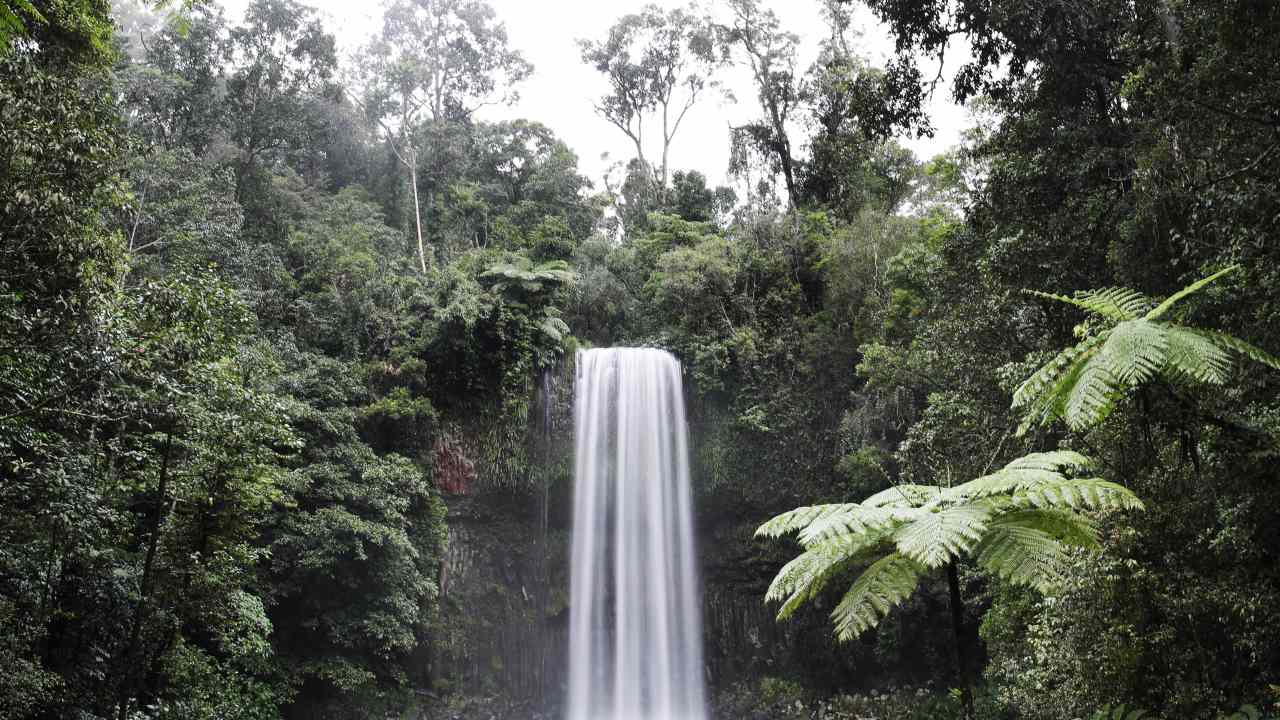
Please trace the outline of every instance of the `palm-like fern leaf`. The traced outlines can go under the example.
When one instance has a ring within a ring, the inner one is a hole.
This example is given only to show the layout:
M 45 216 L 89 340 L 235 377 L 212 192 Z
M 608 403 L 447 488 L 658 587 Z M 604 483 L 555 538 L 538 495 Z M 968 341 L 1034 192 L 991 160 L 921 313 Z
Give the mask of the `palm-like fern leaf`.
M 1026 291 L 1028 294 L 1069 304 L 1117 322 L 1139 318 L 1151 307 L 1151 300 L 1140 293 L 1127 288 L 1106 288 L 1097 290 L 1079 291 L 1071 297 L 1031 290 Z
M 1084 472 L 1092 469 L 1092 462 L 1086 457 L 1069 449 L 1048 452 L 1034 453 L 1016 459 L 994 473 L 988 474 L 946 490 L 943 497 L 953 502 L 986 498 L 1002 495 L 1011 497 L 1017 493 L 1027 492 L 1037 487 L 1053 486 L 1069 481 L 1067 472 Z
M 1034 587 L 1042 592 L 1047 592 L 1060 584 L 1067 568 L 1069 558 L 1062 543 L 1044 531 L 1023 525 L 995 523 L 973 551 L 978 564 L 993 574 L 1013 583 Z
M 560 318 L 556 316 L 548 314 L 539 325 L 539 329 L 555 343 L 559 343 L 569 333 L 570 329 L 566 323 Z
M 534 293 L 540 292 L 549 287 L 553 288 L 573 283 L 577 277 L 566 261 L 556 260 L 545 262 L 535 266 L 525 258 L 519 258 L 517 262 L 504 262 L 496 263 L 481 273 L 480 277 L 495 280 L 494 289 L 500 292 L 512 287 L 518 287 L 527 292 Z
M 1166 375 L 1172 380 L 1184 379 L 1190 382 L 1221 385 L 1227 382 L 1231 365 L 1231 358 L 1224 346 L 1201 332 L 1176 326 L 1169 326 L 1166 330 L 1166 352 L 1167 356 Z
M 1047 424 L 1057 417 L 1066 417 L 1068 401 L 1082 374 L 1109 334 L 1109 330 L 1105 333 L 1089 337 L 1075 345 L 1065 363 L 1054 361 L 1044 366 L 1015 392 L 1013 408 L 1025 407 L 1024 419 L 1018 430 L 1018 435 L 1022 435 L 1032 424 Z
M 882 534 L 849 535 L 834 538 L 810 548 L 786 564 L 771 583 L 766 595 L 767 601 L 783 601 L 778 614 L 778 619 L 787 619 L 797 609 L 824 588 L 829 580 L 849 568 L 865 560 L 865 553 L 876 548 L 884 538 Z
M 1003 513 L 993 521 L 992 525 L 1008 526 L 1013 525 L 1035 529 L 1047 534 L 1067 546 L 1093 549 L 1098 547 L 1098 531 L 1093 520 L 1071 509 L 1053 508 L 1028 508 L 1015 510 Z
M 941 493 L 943 488 L 935 486 L 912 484 L 900 484 L 876 493 L 869 497 L 860 504 L 864 507 L 916 507 L 924 504 Z
M 1201 279 L 1196 281 L 1179 290 L 1147 313 L 1145 320 L 1157 320 L 1170 310 L 1174 305 L 1186 297 L 1197 292 L 1216 280 L 1240 269 L 1240 265 L 1232 265 Z
M 1040 508 L 1062 508 L 1104 510 L 1143 510 L 1146 506 L 1130 491 L 1121 485 L 1098 478 L 1070 478 L 1057 481 L 1039 483 L 1013 494 L 1012 499 L 1015 504 Z
M 1190 284 L 1144 314 L 1137 315 L 1149 301 L 1136 292 L 1114 288 L 1077 294 L 1072 297 L 1033 292 L 1036 296 L 1062 301 L 1096 313 L 1114 324 L 1095 331 L 1074 346 L 1063 351 L 1021 384 L 1013 396 L 1013 407 L 1023 409 L 1024 418 L 1019 435 L 1034 424 L 1046 424 L 1060 417 L 1075 431 L 1090 428 L 1105 419 L 1125 392 L 1158 376 L 1180 383 L 1224 384 L 1228 378 L 1231 351 L 1280 370 L 1280 359 L 1242 340 L 1220 332 L 1196 329 L 1159 321 L 1178 302 L 1239 267 L 1232 266 Z
M 812 523 L 830 514 L 841 512 L 857 507 L 856 503 L 803 506 L 780 514 L 759 526 L 754 533 L 758 537 L 777 537 L 803 529 Z
M 896 605 L 900 603 L 914 591 L 925 568 L 909 558 L 894 552 L 882 558 L 866 569 L 851 586 L 833 611 L 832 615 L 838 640 L 849 641 L 876 624 Z
M 1093 470 L 1096 465 L 1092 459 L 1076 451 L 1059 449 L 1051 451 L 1032 453 L 1017 458 L 1007 464 L 1003 470 L 1025 470 L 1029 469 L 1048 470 L 1060 472 L 1067 470 L 1081 472 Z
M 1219 346 L 1236 352 L 1249 359 L 1272 368 L 1280 370 L 1280 358 L 1237 337 L 1219 331 L 1196 329 L 1192 331 L 1204 336 Z
M 893 532 L 893 540 L 901 554 L 928 568 L 939 568 L 957 556 L 967 553 L 982 537 L 992 510 L 986 505 L 969 504 L 946 507 L 929 507 L 916 509 L 917 518 L 900 526 Z
M 1055 384 L 1070 368 L 1077 366 L 1080 360 L 1099 346 L 1106 337 L 1099 335 L 1090 335 L 1075 345 L 1062 350 L 1053 359 L 1046 363 L 1016 389 L 1013 398 L 1013 407 L 1025 406 L 1046 395 L 1045 391 Z
M 868 507 L 864 504 L 839 505 L 830 511 L 798 531 L 798 539 L 803 546 L 808 547 L 831 538 L 847 535 L 865 535 L 891 526 L 901 519 L 901 513 L 890 508 Z
M 1117 383 L 1128 386 L 1135 386 L 1157 375 L 1164 366 L 1167 358 L 1168 341 L 1167 330 L 1159 324 L 1144 320 L 1129 320 L 1118 324 L 1112 331 L 1091 364 L 1105 366 Z

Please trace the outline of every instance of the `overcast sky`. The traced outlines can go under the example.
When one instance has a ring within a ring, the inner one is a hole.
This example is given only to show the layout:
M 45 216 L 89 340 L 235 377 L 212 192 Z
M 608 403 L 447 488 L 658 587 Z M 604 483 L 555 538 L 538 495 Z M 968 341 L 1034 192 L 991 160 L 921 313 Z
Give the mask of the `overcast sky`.
M 592 104 L 606 89 L 604 78 L 582 62 L 575 41 L 580 38 L 600 40 L 620 16 L 641 10 L 647 0 L 489 0 L 499 19 L 506 24 L 510 44 L 534 65 L 534 74 L 522 85 L 520 102 L 512 108 L 486 109 L 484 116 L 489 119 L 521 117 L 545 123 L 578 154 L 582 171 L 599 189 L 602 173 L 611 162 L 630 158 L 632 144 L 619 130 L 596 115 Z M 671 169 L 697 169 L 706 175 L 710 184 L 725 184 L 729 150 L 728 125 L 740 124 L 759 114 L 750 77 L 743 68 L 730 68 L 720 78 L 739 100 L 734 104 L 708 92 L 688 114 L 671 148 Z M 380 27 L 381 3 L 359 0 L 299 0 L 318 9 L 344 54 L 355 51 Z M 808 67 L 816 56 L 819 41 L 827 35 L 818 0 L 762 0 L 781 20 L 784 28 L 801 36 L 800 70 Z M 934 138 L 900 140 L 924 160 L 958 143 L 960 132 L 969 122 L 965 111 L 949 102 L 949 81 L 937 89 L 929 112 L 937 131 Z M 853 24 L 861 30 L 861 52 L 879 67 L 893 51 L 892 40 L 869 12 L 859 7 Z M 230 23 L 239 22 L 249 0 L 222 0 Z M 653 3 L 665 8 L 688 5 L 688 0 L 657 0 Z M 657 151 L 645 149 L 650 158 L 657 158 Z

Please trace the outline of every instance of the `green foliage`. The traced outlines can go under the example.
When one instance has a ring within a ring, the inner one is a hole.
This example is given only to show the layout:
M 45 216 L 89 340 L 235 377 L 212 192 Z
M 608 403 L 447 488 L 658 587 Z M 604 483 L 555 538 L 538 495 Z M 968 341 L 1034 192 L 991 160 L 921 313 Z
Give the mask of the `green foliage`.
M 520 258 L 516 263 L 506 262 L 495 264 L 483 272 L 480 277 L 493 279 L 493 290 L 500 293 L 510 289 L 529 295 L 537 295 L 544 292 L 553 293 L 560 287 L 570 284 L 575 277 L 567 262 L 560 260 L 548 261 L 535 266 L 525 258 Z
M 1026 408 L 1021 433 L 1034 424 L 1045 424 L 1060 418 L 1076 431 L 1101 423 L 1126 392 L 1158 376 L 1175 383 L 1224 385 L 1228 380 L 1229 350 L 1279 370 L 1280 359 L 1242 340 L 1223 333 L 1161 322 L 1161 318 L 1178 302 L 1239 267 L 1231 266 L 1185 287 L 1157 305 L 1136 291 L 1120 288 L 1081 292 L 1072 297 L 1039 293 L 1033 295 L 1070 304 L 1095 314 L 1108 324 L 1102 327 L 1086 327 L 1083 338 L 1074 346 L 1064 350 L 1016 389 L 1013 408 Z
M 291 706 L 297 711 L 320 712 L 357 717 L 361 708 L 404 700 L 411 677 L 408 661 L 419 648 L 437 596 L 435 577 L 444 542 L 443 504 L 421 468 L 398 454 L 378 455 L 357 436 L 355 405 L 364 394 L 350 366 L 324 357 L 300 355 L 282 380 L 291 397 L 289 419 L 304 441 L 304 448 L 282 482 L 283 496 L 275 506 L 267 534 L 269 558 L 262 569 L 274 631 L 271 644 L 287 680 L 300 691 Z
M 45 18 L 29 0 L 7 0 L 0 5 L 0 52 L 8 50 L 14 36 L 22 36 L 26 30 L 26 21 L 34 21 L 40 23 L 48 22 Z
M 1115 706 L 1104 706 L 1091 716 L 1091 720 L 1141 720 L 1149 715 L 1147 712 L 1139 709 L 1128 709 L 1122 704 Z
M 1000 470 L 956 486 L 897 485 L 869 497 L 861 503 L 805 507 L 784 513 L 761 525 L 756 534 L 772 538 L 795 532 L 805 552 L 782 568 L 770 586 L 766 600 L 783 601 L 778 619 L 788 618 L 802 604 L 813 599 L 832 579 L 880 555 L 855 581 L 832 613 L 839 639 L 850 640 L 870 628 L 914 591 L 922 575 L 969 555 L 986 571 L 1016 584 L 1028 585 L 1046 592 L 1058 586 L 1067 567 L 1070 548 L 1097 548 L 1096 532 L 1091 519 L 1081 510 L 1140 510 L 1144 506 L 1129 490 L 1099 478 L 1079 476 L 1092 468 L 1088 460 L 1075 452 L 1060 451 L 1028 455 L 1015 460 Z

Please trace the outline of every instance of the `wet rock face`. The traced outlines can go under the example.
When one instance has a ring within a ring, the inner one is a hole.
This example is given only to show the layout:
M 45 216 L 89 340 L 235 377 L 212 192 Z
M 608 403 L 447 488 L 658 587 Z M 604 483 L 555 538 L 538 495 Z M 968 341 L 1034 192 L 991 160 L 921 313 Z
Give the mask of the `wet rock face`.
M 500 696 L 506 701 L 526 706 L 542 706 L 559 696 L 565 659 L 566 627 L 564 591 L 564 536 L 557 533 L 540 542 L 536 520 L 507 510 L 499 513 L 485 507 L 484 498 L 455 497 L 450 500 L 448 549 L 442 573 L 441 611 L 437 623 L 436 688 L 444 694 L 472 697 Z
M 509 455 L 529 459 L 517 474 L 517 484 L 494 474 L 502 469 L 482 461 L 483 441 L 475 436 L 478 429 L 460 429 L 435 445 L 436 481 L 448 505 L 448 547 L 440 571 L 441 609 L 433 624 L 432 688 L 424 701 L 422 718 L 531 718 L 555 716 L 567 682 L 568 510 L 571 482 L 569 478 L 572 435 L 570 384 L 559 379 L 569 371 L 565 368 L 554 377 L 542 379 L 529 410 L 528 429 L 522 440 L 528 445 Z
M 444 495 L 471 495 L 477 478 L 477 474 L 474 462 L 468 457 L 461 445 L 452 436 L 441 434 L 433 444 L 434 478 L 437 489 Z

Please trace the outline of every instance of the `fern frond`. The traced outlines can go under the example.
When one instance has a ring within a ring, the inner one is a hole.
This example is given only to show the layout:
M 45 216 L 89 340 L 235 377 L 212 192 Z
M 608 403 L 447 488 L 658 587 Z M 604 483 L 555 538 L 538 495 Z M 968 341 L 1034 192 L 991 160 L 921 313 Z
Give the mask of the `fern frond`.
M 1012 407 L 1017 408 L 1029 405 L 1044 396 L 1046 390 L 1055 384 L 1055 382 L 1084 356 L 1101 344 L 1105 336 L 1091 335 L 1075 345 L 1062 350 L 1057 356 L 1045 364 L 1015 390 L 1013 397 Z
M 1033 487 L 1039 484 L 1056 482 L 1065 478 L 1061 473 L 1039 469 L 1021 469 L 1009 470 L 1005 469 L 970 481 L 947 490 L 945 497 L 949 502 L 960 502 L 1004 495 Z
M 1240 269 L 1240 264 L 1229 266 L 1219 271 L 1192 283 L 1172 295 L 1147 313 L 1144 319 L 1151 321 L 1159 319 L 1180 300 L 1200 290 L 1217 279 Z
M 843 512 L 850 508 L 857 507 L 856 503 L 828 504 L 812 506 L 803 506 L 780 514 L 760 525 L 754 533 L 756 537 L 767 537 L 774 538 L 803 529 L 828 514 Z
M 901 515 L 892 508 L 868 507 L 858 504 L 833 506 L 833 511 L 824 513 L 799 531 L 798 538 L 799 542 L 806 547 L 833 537 L 851 534 L 860 535 L 890 527 Z
M 1094 522 L 1089 518 L 1071 510 L 1056 508 L 1023 508 L 1004 513 L 995 518 L 991 523 L 1006 526 L 1013 525 L 1035 529 L 1045 533 L 1066 545 L 1071 547 L 1094 548 L 1098 547 L 1098 531 Z
M 1017 504 L 1039 508 L 1086 508 L 1096 510 L 1144 510 L 1145 506 L 1130 490 L 1118 484 L 1098 478 L 1065 478 L 1058 481 L 1038 483 L 1031 487 L 1013 493 L 1012 500 Z
M 1107 363 L 1101 362 L 1089 362 L 1080 368 L 1078 375 L 1071 379 L 1071 385 L 1055 409 L 1073 430 L 1082 430 L 1097 424 L 1109 414 L 1119 398 L 1118 383 Z
M 1057 450 L 1032 453 L 1014 459 L 1005 466 L 1004 470 L 1048 470 L 1058 472 L 1068 469 L 1076 471 L 1091 471 L 1095 466 L 1094 460 L 1076 451 L 1059 449 Z
M 994 523 L 974 550 L 975 557 L 979 565 L 996 575 L 1012 583 L 1033 587 L 1042 592 L 1047 592 L 1060 584 L 1068 565 L 1068 556 L 1062 543 L 1040 529 L 1014 524 L 1003 525 Z
M 1226 350 L 1214 340 L 1195 330 L 1174 326 L 1170 326 L 1165 329 L 1167 340 L 1165 375 L 1172 380 L 1184 379 L 1193 382 L 1221 385 L 1227 382 L 1231 365 L 1231 359 Z
M 507 262 L 496 263 L 480 274 L 481 278 L 498 279 L 493 288 L 500 291 L 512 285 L 517 285 L 529 292 L 540 292 L 546 284 L 567 285 L 576 281 L 577 276 L 566 261 L 554 260 L 542 263 L 535 266 L 527 259 L 521 257 L 519 263 Z
M 866 630 L 874 626 L 895 606 L 899 604 L 912 593 L 925 569 L 908 557 L 893 552 L 869 566 L 852 584 L 832 613 L 837 636 L 840 641 L 852 640 Z
M 1112 331 L 1093 362 L 1105 365 L 1117 385 L 1116 389 L 1133 387 L 1155 377 L 1165 367 L 1168 342 L 1168 331 L 1164 326 L 1145 320 L 1133 320 L 1120 323 Z
M 981 538 L 992 511 L 989 506 L 979 505 L 953 505 L 955 506 L 922 508 L 914 511 L 914 518 L 894 530 L 892 537 L 901 554 L 928 568 L 939 568 L 955 557 L 969 551 Z
M 1258 362 L 1274 369 L 1280 370 L 1280 357 L 1275 356 L 1260 348 L 1232 335 L 1217 331 L 1195 329 L 1194 332 L 1203 336 L 1220 346 L 1234 351 L 1253 361 Z
M 1005 495 L 1028 490 L 1042 484 L 1055 484 L 1067 480 L 1066 471 L 1083 472 L 1092 468 L 1092 460 L 1078 453 L 1067 449 L 1048 452 L 1034 453 L 1015 459 L 998 471 L 975 479 L 949 489 L 943 495 L 950 502 L 960 502 Z
M 570 329 L 566 323 L 558 317 L 548 316 L 543 319 L 538 328 L 554 342 L 558 343 L 562 341 L 563 337 L 569 333 Z
M 866 561 L 869 552 L 878 548 L 884 540 L 883 534 L 851 534 L 833 539 L 810 548 L 783 566 L 773 580 L 766 594 L 766 601 L 783 601 L 776 619 L 783 620 L 791 616 L 799 607 L 819 593 L 833 577 L 856 565 Z
M 1074 347 L 1070 360 L 1062 367 L 1056 367 L 1031 385 L 1024 383 L 1025 391 L 1021 397 L 1015 395 L 1015 407 L 1025 406 L 1024 419 L 1016 432 L 1020 437 L 1034 424 L 1046 425 L 1055 419 L 1064 417 L 1067 411 L 1067 401 L 1081 376 L 1110 334 L 1110 329 L 1096 335 L 1090 336 Z M 1047 368 L 1040 368 L 1043 373 Z
M 900 484 L 873 494 L 860 504 L 864 507 L 917 507 L 927 502 L 941 493 L 943 489 L 939 486 L 911 484 Z
M 1073 296 L 1068 296 L 1032 290 L 1024 290 L 1027 294 L 1068 304 L 1117 322 L 1135 319 L 1151 306 L 1151 301 L 1142 294 L 1127 288 L 1114 287 L 1101 289 L 1075 292 Z

